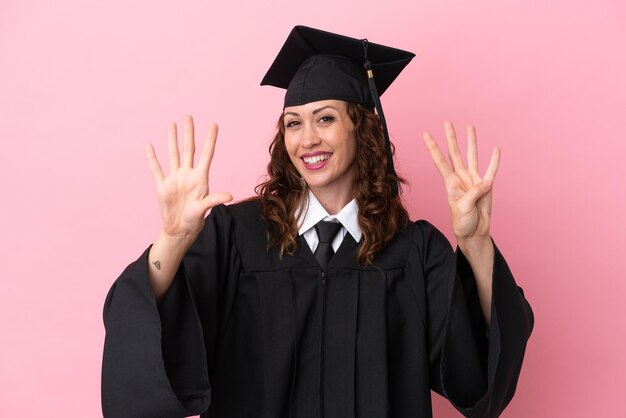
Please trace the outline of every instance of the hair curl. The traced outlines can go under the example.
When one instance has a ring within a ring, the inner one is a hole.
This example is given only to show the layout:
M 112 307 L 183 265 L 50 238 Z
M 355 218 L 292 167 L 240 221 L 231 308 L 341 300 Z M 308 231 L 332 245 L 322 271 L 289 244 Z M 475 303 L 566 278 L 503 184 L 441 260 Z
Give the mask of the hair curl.
M 392 196 L 392 183 L 407 184 L 404 179 L 396 175 L 391 175 L 388 170 L 383 131 L 379 118 L 375 113 L 358 104 L 347 102 L 347 112 L 355 126 L 356 151 L 355 162 L 354 196 L 358 204 L 358 221 L 363 234 L 356 257 L 359 264 L 371 264 L 377 252 L 383 249 L 400 228 L 404 228 L 408 220 L 408 214 L 402 203 L 399 195 Z M 281 256 L 286 253 L 293 255 L 297 249 L 298 221 L 295 216 L 298 209 L 307 201 L 307 187 L 289 157 L 284 140 L 284 117 L 281 113 L 277 126 L 277 132 L 269 148 L 271 158 L 267 167 L 268 179 L 257 186 L 255 190 L 261 202 L 261 214 L 268 224 L 268 247 L 278 247 Z

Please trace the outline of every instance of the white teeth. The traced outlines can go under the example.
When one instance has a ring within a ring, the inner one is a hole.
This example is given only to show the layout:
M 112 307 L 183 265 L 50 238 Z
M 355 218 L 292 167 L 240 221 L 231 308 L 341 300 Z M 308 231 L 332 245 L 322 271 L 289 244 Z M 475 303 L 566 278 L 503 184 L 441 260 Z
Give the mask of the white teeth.
M 303 159 L 306 164 L 314 164 L 327 159 L 330 158 L 330 154 L 321 154 L 323 155 L 318 155 L 311 157 L 304 157 Z

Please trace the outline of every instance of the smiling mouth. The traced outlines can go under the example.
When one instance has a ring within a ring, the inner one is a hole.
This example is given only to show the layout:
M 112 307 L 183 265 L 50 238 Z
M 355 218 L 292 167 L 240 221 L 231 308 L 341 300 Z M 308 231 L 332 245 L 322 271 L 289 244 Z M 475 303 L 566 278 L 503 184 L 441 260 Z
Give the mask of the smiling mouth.
M 323 161 L 328 160 L 331 156 L 333 154 L 319 154 L 321 155 L 317 155 L 308 157 L 302 157 L 302 160 L 307 164 L 316 164 Z

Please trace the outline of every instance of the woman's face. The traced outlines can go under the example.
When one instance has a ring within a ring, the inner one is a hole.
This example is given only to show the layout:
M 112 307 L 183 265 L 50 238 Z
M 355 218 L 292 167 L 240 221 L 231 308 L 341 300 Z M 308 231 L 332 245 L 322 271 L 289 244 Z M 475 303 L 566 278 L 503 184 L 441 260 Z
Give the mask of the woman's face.
M 285 141 L 286 148 L 292 162 L 311 190 L 331 197 L 333 192 L 337 197 L 351 195 L 355 170 L 354 163 L 356 152 L 355 127 L 347 111 L 347 103 L 339 100 L 323 100 L 298 106 L 286 107 L 284 111 Z

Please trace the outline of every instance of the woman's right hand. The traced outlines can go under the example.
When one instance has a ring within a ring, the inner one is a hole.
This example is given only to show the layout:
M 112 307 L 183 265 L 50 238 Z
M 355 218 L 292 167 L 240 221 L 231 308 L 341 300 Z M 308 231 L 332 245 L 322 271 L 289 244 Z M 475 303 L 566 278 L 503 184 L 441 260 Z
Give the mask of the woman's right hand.
M 209 193 L 209 171 L 217 137 L 218 127 L 214 123 L 210 126 L 208 134 L 203 146 L 198 164 L 194 167 L 195 144 L 193 119 L 189 115 L 184 118 L 183 156 L 181 165 L 178 144 L 176 123 L 170 123 L 168 130 L 168 144 L 170 168 L 170 172 L 166 177 L 159 163 L 152 145 L 146 145 L 147 156 L 150 167 L 156 181 L 158 201 L 163 222 L 162 234 L 177 241 L 193 242 L 203 227 L 206 214 L 210 208 L 232 200 L 232 196 L 228 193 L 220 192 Z

